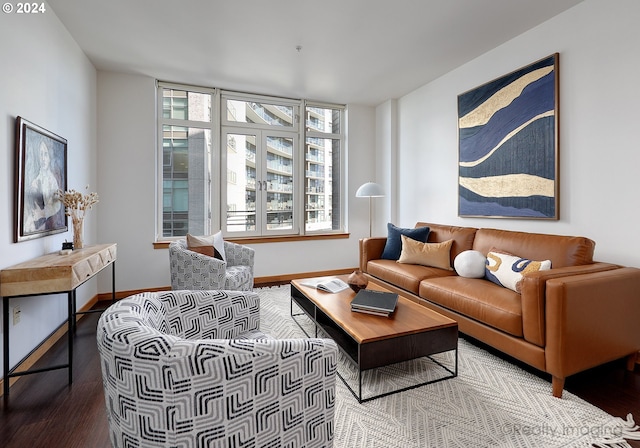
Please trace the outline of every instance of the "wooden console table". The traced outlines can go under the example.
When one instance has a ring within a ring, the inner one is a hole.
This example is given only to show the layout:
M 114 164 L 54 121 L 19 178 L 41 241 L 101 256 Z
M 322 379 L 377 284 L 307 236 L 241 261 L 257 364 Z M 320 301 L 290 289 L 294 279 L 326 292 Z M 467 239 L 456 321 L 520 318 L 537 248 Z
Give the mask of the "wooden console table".
M 52 253 L 0 270 L 0 294 L 3 304 L 3 330 L 4 366 L 3 370 L 4 386 L 4 398 L 8 399 L 10 378 L 30 374 L 64 368 L 68 368 L 68 380 L 72 383 L 73 347 L 73 336 L 75 329 L 76 315 L 87 312 L 76 312 L 76 289 L 110 264 L 112 268 L 112 300 L 115 300 L 115 276 L 116 244 L 101 244 L 78 249 L 67 255 L 61 255 L 57 252 Z M 9 302 L 11 298 L 66 293 L 68 298 L 68 363 L 45 368 L 14 372 L 23 361 L 18 362 L 11 370 L 9 366 Z

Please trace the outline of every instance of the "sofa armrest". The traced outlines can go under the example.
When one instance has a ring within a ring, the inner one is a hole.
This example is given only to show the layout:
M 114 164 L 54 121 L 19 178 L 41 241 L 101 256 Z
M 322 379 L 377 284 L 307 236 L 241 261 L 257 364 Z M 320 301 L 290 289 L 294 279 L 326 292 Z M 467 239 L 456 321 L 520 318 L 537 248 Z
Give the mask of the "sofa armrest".
M 546 358 L 547 371 L 557 378 L 563 378 L 574 373 L 632 354 L 640 350 L 640 268 L 621 268 L 602 272 L 552 279 L 547 282 L 546 312 L 547 316 L 547 335 Z
M 364 238 L 359 240 L 359 260 L 360 269 L 363 273 L 367 273 L 367 265 L 368 261 L 378 259 L 381 257 L 386 243 L 387 237 L 371 237 L 369 238 Z
M 543 347 L 545 344 L 545 329 L 547 324 L 545 321 L 545 305 L 546 285 L 547 281 L 551 279 L 618 269 L 618 265 L 607 263 L 594 263 L 592 264 L 557 268 L 553 268 L 549 270 L 534 272 L 523 275 L 521 286 L 522 309 L 523 323 L 523 332 L 525 340 Z

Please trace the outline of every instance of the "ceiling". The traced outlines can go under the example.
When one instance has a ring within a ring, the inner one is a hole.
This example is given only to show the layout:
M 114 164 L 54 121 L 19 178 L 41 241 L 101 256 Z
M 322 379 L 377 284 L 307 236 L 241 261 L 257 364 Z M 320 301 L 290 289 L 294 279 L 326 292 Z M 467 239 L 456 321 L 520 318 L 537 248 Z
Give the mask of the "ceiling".
M 47 0 L 49 4 L 97 69 L 145 75 L 167 81 L 265 94 L 330 102 L 375 105 L 392 98 L 398 98 L 454 69 L 577 4 L 583 0 L 326 0 L 314 2 L 307 0 L 126 0 Z

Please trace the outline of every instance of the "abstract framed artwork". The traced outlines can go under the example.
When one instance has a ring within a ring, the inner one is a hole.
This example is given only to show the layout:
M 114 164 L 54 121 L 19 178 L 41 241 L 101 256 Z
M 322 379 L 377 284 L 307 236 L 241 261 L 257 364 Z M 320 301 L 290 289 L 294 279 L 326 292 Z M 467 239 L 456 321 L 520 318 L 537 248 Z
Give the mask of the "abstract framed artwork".
M 59 189 L 66 192 L 67 186 L 67 140 L 20 117 L 16 118 L 16 146 L 15 157 L 16 201 L 15 242 L 27 240 L 67 231 L 67 218 L 64 207 L 56 194 Z
M 459 217 L 481 217 L 543 219 L 559 220 L 559 161 L 558 152 L 559 112 L 558 95 L 559 79 L 558 72 L 559 54 L 555 53 L 534 63 L 459 95 L 458 100 L 459 168 Z

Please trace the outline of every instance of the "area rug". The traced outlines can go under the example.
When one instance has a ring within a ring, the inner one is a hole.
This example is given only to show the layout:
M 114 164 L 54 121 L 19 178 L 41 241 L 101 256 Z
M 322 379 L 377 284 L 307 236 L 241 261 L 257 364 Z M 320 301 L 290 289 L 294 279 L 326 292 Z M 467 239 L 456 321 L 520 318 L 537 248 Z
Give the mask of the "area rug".
M 335 435 L 334 444 L 335 448 L 374 447 L 386 448 L 509 447 L 607 447 L 630 448 L 625 439 L 640 439 L 640 432 L 631 415 L 624 419 L 610 415 L 566 391 L 561 400 L 552 396 L 549 382 L 506 361 L 461 338 L 459 342 L 457 377 L 427 385 L 360 404 L 340 379 L 336 381 Z M 290 285 L 256 289 L 261 299 L 261 330 L 275 338 L 290 338 L 305 337 L 304 333 L 291 316 Z M 363 391 L 371 395 L 404 386 L 406 382 L 422 377 L 427 378 L 439 371 L 428 358 L 365 372 L 363 379 Z M 343 357 L 339 362 L 338 370 L 349 385 L 356 377 L 356 371 Z M 298 319 L 309 334 L 313 334 L 313 325 L 304 315 Z M 438 362 L 445 364 L 454 362 L 452 353 L 438 355 Z

